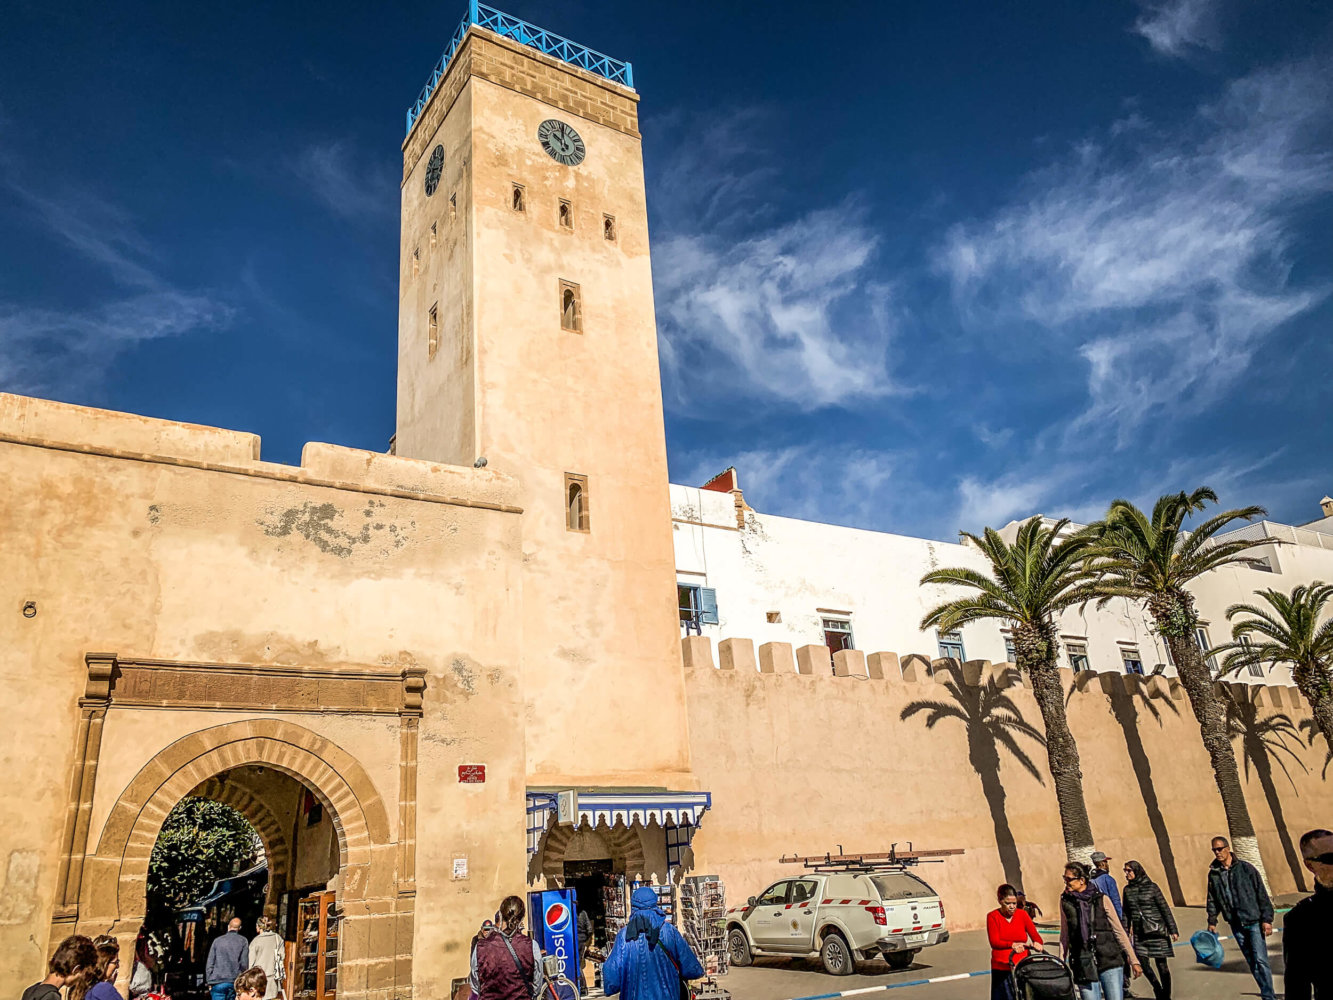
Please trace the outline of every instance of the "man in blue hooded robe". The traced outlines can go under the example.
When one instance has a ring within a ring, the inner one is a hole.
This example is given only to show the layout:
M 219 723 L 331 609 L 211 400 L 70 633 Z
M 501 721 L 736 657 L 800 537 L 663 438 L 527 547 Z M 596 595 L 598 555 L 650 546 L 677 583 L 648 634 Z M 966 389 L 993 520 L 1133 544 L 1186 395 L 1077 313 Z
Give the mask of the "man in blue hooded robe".
M 675 927 L 665 921 L 665 916 L 658 905 L 656 893 L 650 887 L 639 887 L 631 896 L 631 919 L 617 936 L 603 969 L 604 988 L 607 995 L 620 995 L 623 1000 L 682 1000 L 682 983 L 703 977 L 705 973 L 700 961 Z

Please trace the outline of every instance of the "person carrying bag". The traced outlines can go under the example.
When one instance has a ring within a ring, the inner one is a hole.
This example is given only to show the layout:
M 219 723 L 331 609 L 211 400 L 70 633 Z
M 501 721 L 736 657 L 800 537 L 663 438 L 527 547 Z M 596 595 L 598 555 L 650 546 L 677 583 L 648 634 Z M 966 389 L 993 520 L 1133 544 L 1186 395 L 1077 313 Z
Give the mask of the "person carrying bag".
M 1171 910 L 1160 888 L 1147 874 L 1139 861 L 1128 861 L 1124 867 L 1125 883 L 1123 894 L 1124 923 L 1132 939 L 1134 951 L 1154 992 L 1155 1000 L 1171 1000 L 1172 981 L 1168 963 L 1173 953 L 1173 941 L 1178 940 L 1178 929 Z
M 704 977 L 705 972 L 698 958 L 676 928 L 666 921 L 653 888 L 641 887 L 631 895 L 631 919 L 617 936 L 603 967 L 604 988 L 608 996 L 619 994 L 625 1000 L 689 1000 L 688 981 Z

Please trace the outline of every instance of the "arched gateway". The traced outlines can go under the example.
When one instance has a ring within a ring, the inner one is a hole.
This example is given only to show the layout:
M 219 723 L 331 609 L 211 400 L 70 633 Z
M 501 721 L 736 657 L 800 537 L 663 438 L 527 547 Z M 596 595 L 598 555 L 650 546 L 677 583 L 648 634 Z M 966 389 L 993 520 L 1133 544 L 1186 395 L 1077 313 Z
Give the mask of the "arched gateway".
M 255 719 L 198 730 L 172 743 L 149 760 L 123 790 L 110 810 L 93 851 L 84 859 L 78 906 L 78 928 L 83 933 L 112 933 L 130 946 L 145 915 L 148 863 L 164 821 L 176 804 L 192 794 L 229 802 L 262 823 L 271 836 L 261 834 L 277 868 L 291 863 L 287 841 L 264 817 L 264 806 L 243 790 L 227 792 L 226 774 L 260 765 L 291 777 L 310 789 L 331 818 L 337 837 L 338 869 L 336 900 L 341 922 L 339 997 L 406 996 L 411 992 L 412 900 L 400 884 L 396 864 L 399 846 L 393 836 L 383 801 L 361 763 L 333 742 L 298 724 L 274 719 Z

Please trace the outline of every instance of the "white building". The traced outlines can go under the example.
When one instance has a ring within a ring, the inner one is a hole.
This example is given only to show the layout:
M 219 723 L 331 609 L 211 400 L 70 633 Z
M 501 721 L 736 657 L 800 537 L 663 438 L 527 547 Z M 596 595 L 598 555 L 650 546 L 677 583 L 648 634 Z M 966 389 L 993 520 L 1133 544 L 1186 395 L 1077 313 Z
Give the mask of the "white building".
M 1006 632 L 997 622 L 976 622 L 949 636 L 918 627 L 926 613 L 949 596 L 949 587 L 920 585 L 921 576 L 937 567 L 962 566 L 988 571 L 988 560 L 972 546 L 761 514 L 746 505 L 733 469 L 700 487 L 670 486 L 681 628 L 717 639 L 731 637 L 843 648 L 998 662 L 1014 660 Z M 1326 500 L 1326 517 L 1301 528 L 1264 521 L 1240 527 L 1226 537 L 1273 537 L 1285 543 L 1255 549 L 1253 561 L 1213 572 L 1192 587 L 1201 621 L 1199 641 L 1210 649 L 1231 639 L 1225 611 L 1232 603 L 1254 602 L 1256 589 L 1289 590 L 1300 582 L 1333 581 L 1333 500 Z M 1081 670 L 1175 674 L 1164 643 L 1152 630 L 1145 609 L 1118 597 L 1101 609 L 1091 606 L 1066 612 L 1061 623 L 1061 665 Z M 1286 667 L 1264 668 L 1262 679 L 1290 683 Z M 1019 522 L 1011 522 L 1000 533 L 1011 538 Z M 1261 680 L 1249 672 L 1239 680 Z

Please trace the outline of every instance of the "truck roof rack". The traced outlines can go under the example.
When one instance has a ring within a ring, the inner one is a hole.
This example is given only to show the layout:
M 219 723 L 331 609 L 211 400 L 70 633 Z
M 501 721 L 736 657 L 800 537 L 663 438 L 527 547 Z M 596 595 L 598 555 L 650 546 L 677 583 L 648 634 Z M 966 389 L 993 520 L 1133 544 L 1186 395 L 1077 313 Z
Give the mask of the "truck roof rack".
M 899 851 L 896 841 L 887 852 L 847 854 L 839 844 L 837 854 L 829 852 L 822 856 L 781 856 L 778 863 L 791 864 L 802 864 L 805 868 L 821 872 L 856 873 L 871 873 L 877 871 L 901 870 L 913 865 L 924 863 L 942 863 L 947 857 L 965 854 L 964 849 L 915 850 L 909 840 L 906 851 Z

